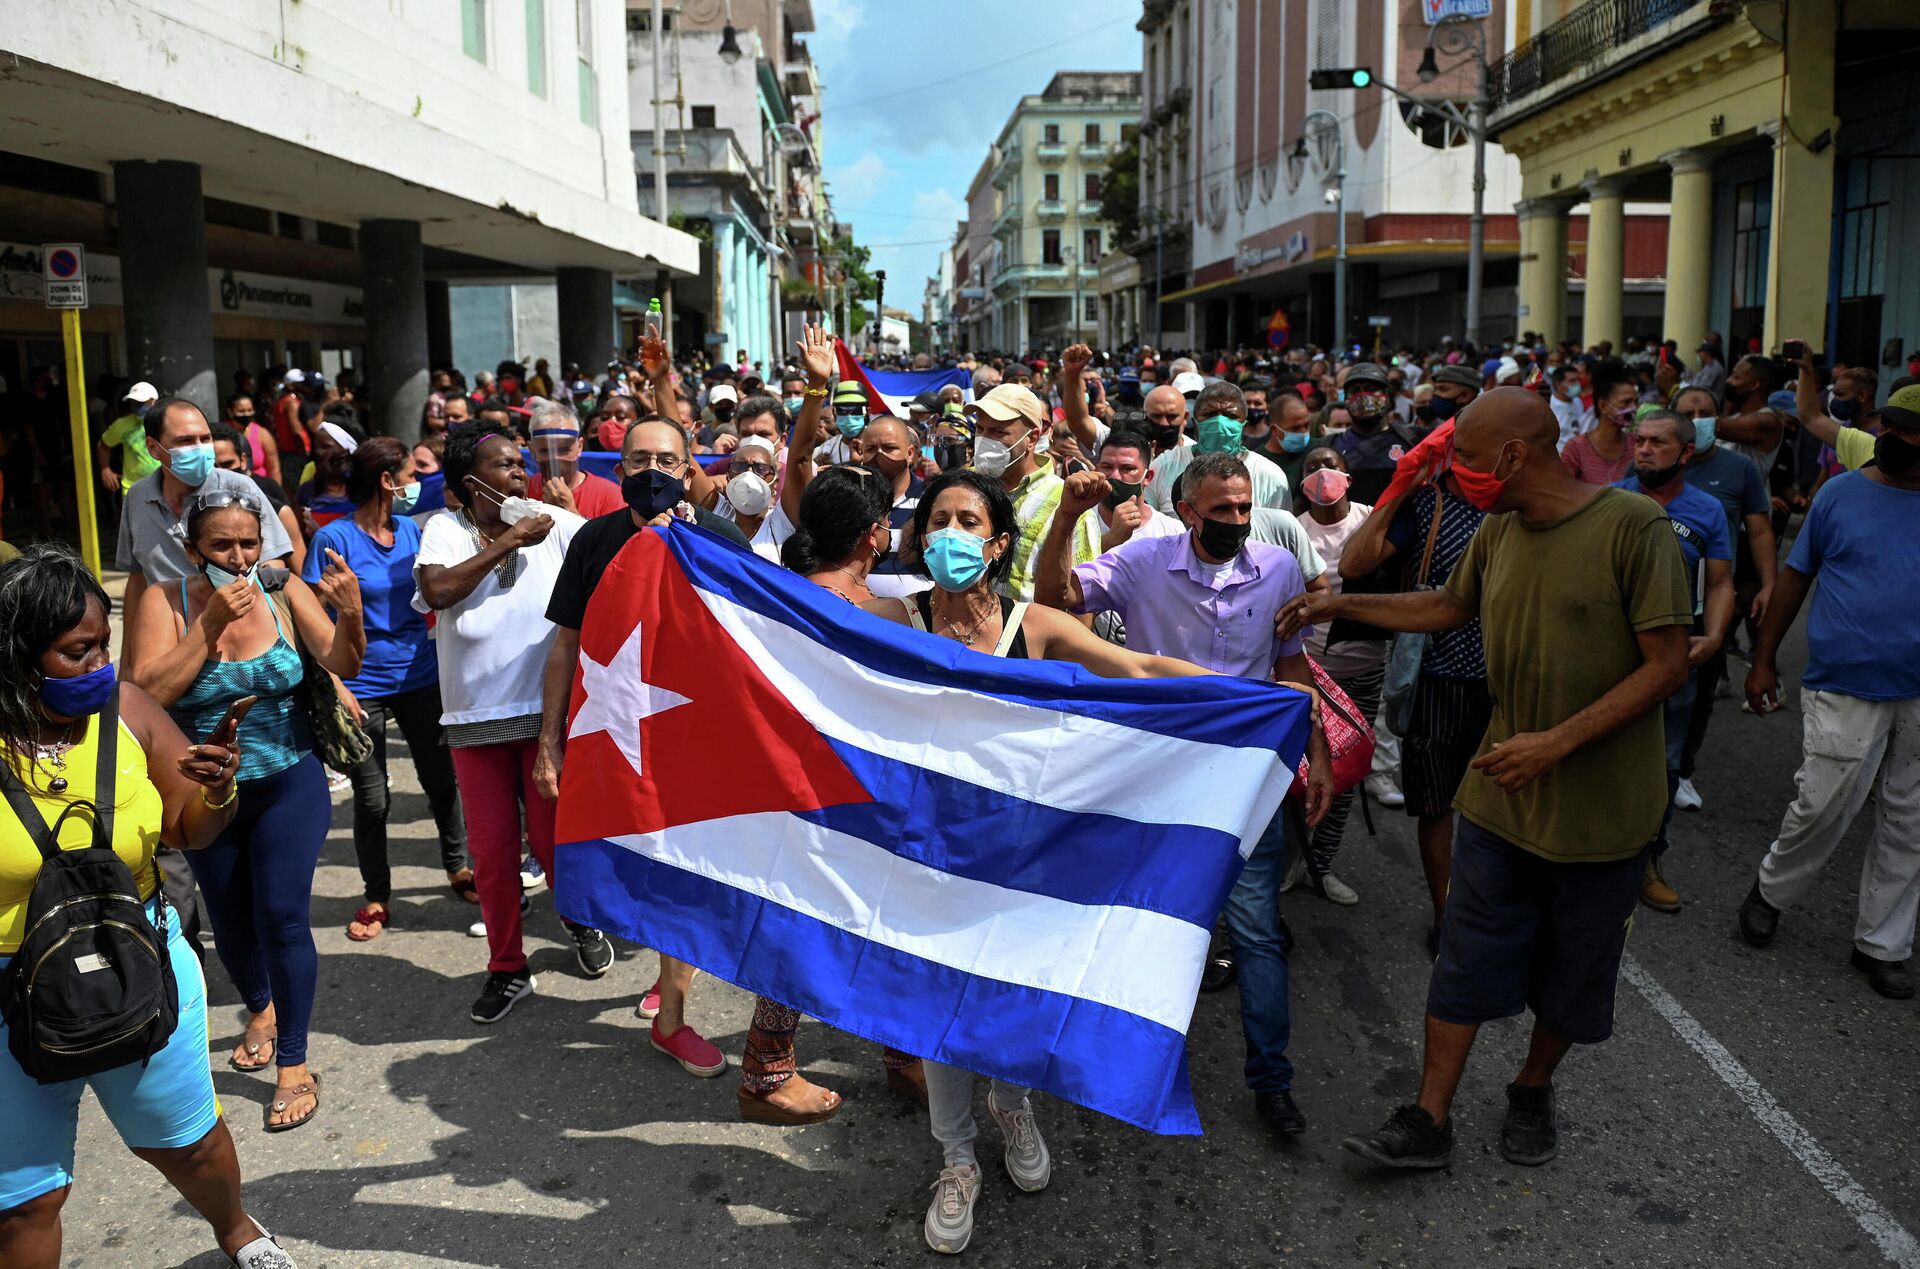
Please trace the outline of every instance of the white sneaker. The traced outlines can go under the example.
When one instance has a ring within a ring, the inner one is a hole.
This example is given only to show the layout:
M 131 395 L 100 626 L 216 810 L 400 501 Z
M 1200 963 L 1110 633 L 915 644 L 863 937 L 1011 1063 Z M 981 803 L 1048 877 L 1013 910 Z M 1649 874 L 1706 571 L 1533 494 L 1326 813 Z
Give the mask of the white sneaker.
M 232 1263 L 240 1269 L 297 1269 L 295 1262 L 256 1221 L 255 1226 L 260 1232 L 260 1236 L 247 1244 L 231 1257 Z
M 1405 803 L 1404 796 L 1389 774 L 1382 772 L 1376 772 L 1369 775 L 1364 782 L 1365 791 L 1374 802 L 1384 807 L 1402 807 Z
M 1677 809 L 1689 811 L 1699 811 L 1703 805 L 1703 800 L 1692 782 L 1689 778 L 1682 778 L 1678 782 L 1674 796 L 1674 803 Z
M 1356 891 L 1336 875 L 1329 871 L 1318 879 L 1315 887 L 1321 896 L 1334 904 L 1342 906 L 1353 906 L 1358 904 L 1359 897 Z
M 969 1243 L 973 1227 L 973 1207 L 980 1191 L 981 1173 L 976 1165 L 955 1165 L 943 1169 L 932 1187 L 935 1196 L 927 1211 L 923 1227 L 925 1240 L 931 1249 L 942 1254 L 959 1254 Z
M 1296 858 L 1287 871 L 1280 887 L 1280 893 L 1285 894 L 1296 888 L 1307 880 L 1308 874 L 1304 856 Z
M 997 1107 L 989 1094 L 988 1109 L 1002 1131 L 1006 1141 L 1005 1164 L 1009 1176 L 1017 1187 L 1026 1192 L 1036 1192 L 1045 1188 L 1050 1179 L 1050 1155 L 1038 1128 L 1029 1098 L 1023 1097 L 1018 1107 L 1011 1111 L 1004 1111 Z

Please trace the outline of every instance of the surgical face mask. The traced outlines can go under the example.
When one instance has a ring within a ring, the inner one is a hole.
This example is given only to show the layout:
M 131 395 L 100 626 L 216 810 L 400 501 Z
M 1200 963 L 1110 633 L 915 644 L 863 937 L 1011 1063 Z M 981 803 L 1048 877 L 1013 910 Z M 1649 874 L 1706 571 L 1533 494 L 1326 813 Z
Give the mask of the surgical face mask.
M 243 578 L 251 582 L 257 578 L 258 564 L 249 566 L 241 573 L 236 574 L 212 561 L 204 561 L 200 567 L 203 574 L 214 589 L 221 589 Z
M 417 481 L 393 491 L 392 513 L 396 515 L 410 515 L 420 495 L 420 486 Z
M 797 417 L 805 403 L 805 397 L 787 397 L 783 399 L 783 404 L 789 415 Z
M 1307 430 L 1297 432 L 1284 432 L 1280 433 L 1281 448 L 1287 453 L 1303 453 L 1311 447 L 1313 438 Z
M 941 589 L 955 593 L 967 590 L 976 584 L 988 569 L 984 554 L 984 540 L 964 529 L 948 528 L 930 534 L 922 557 L 930 576 Z
M 1198 421 L 1196 443 L 1197 453 L 1237 453 L 1244 449 L 1242 421 L 1223 414 L 1218 414 Z
M 843 413 L 836 411 L 835 424 L 842 437 L 848 440 L 856 438 L 864 431 L 867 424 L 867 418 L 864 412 L 853 412 Z
M 40 693 L 42 705 L 48 713 L 59 717 L 78 718 L 97 714 L 111 697 L 116 684 L 114 664 L 110 661 L 97 670 L 69 678 L 43 678 Z
M 1016 461 L 1015 455 L 1025 442 L 1025 438 L 1011 447 L 993 438 L 982 436 L 975 440 L 972 466 L 983 475 L 993 478 L 1001 477 Z
M 733 508 L 742 514 L 755 516 L 764 514 L 772 504 L 772 486 L 757 473 L 746 471 L 731 477 L 726 486 L 726 495 Z
M 169 468 L 175 476 L 190 487 L 198 487 L 204 483 L 214 467 L 215 452 L 211 443 L 185 445 L 169 450 Z
M 1694 418 L 1695 440 L 1696 453 L 1703 453 L 1714 444 L 1716 439 L 1717 419 L 1712 416 Z
M 534 500 L 516 495 L 504 497 L 476 477 L 470 475 L 468 479 L 471 490 L 492 502 L 499 508 L 499 515 L 503 523 L 510 525 L 529 516 L 543 513 L 543 504 Z

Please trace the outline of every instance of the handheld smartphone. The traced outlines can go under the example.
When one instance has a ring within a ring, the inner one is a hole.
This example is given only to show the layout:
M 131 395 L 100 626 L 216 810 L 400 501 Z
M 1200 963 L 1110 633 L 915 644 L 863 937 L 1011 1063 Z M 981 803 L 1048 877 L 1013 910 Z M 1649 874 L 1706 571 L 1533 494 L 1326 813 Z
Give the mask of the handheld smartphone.
M 238 699 L 231 704 L 222 718 L 203 743 L 231 749 L 237 738 L 238 726 L 259 698 L 254 695 L 249 695 Z
M 1805 357 L 1807 350 L 1806 343 L 1802 340 L 1787 340 L 1783 345 L 1783 356 L 1790 361 L 1799 361 Z

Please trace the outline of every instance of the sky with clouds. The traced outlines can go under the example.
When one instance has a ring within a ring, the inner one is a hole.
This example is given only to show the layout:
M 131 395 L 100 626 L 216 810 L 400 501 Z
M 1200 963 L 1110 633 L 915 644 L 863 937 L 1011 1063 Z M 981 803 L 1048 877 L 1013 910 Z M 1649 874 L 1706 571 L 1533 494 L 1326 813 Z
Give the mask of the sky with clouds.
M 807 40 L 823 83 L 824 164 L 837 217 L 853 226 L 856 241 L 873 249 L 873 267 L 888 271 L 887 304 L 919 312 L 925 279 L 937 273 L 940 253 L 964 215 L 967 186 L 1021 95 L 1040 93 L 1057 70 L 1138 70 L 1141 61 L 1140 4 L 1132 0 L 812 0 L 817 29 Z

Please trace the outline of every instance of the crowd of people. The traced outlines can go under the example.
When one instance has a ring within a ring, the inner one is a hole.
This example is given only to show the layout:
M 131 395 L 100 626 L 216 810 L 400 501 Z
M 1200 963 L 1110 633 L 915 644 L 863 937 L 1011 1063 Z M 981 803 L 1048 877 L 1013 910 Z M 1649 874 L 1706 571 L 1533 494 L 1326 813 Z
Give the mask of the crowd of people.
M 1710 334 L 1686 361 L 1672 340 L 1584 350 L 1525 338 L 1498 348 L 1322 356 L 1316 349 L 1166 357 L 1152 349 L 915 360 L 956 380 L 894 405 L 840 370 L 830 336 L 813 326 L 780 366 L 677 361 L 657 331 L 600 373 L 507 363 L 473 378 L 437 371 L 416 444 L 381 434 L 348 384 L 285 366 L 238 379 L 218 418 L 143 381 L 127 387 L 93 458 L 119 515 L 116 566 L 127 574 L 122 648 L 109 650 L 110 599 L 67 546 L 39 541 L 0 567 L 0 774 L 13 814 L 0 837 L 0 965 L 28 954 L 55 848 L 102 848 L 120 861 L 177 981 L 177 1019 L 140 1060 L 47 1082 L 0 1056 L 0 1113 L 26 1130 L 0 1140 L 0 1264 L 55 1266 L 81 1089 L 92 1086 L 128 1145 L 177 1185 L 242 1269 L 293 1264 L 241 1205 L 239 1163 L 211 1097 L 199 913 L 246 1013 L 229 1065 L 275 1079 L 263 1127 L 293 1131 L 322 1113 L 308 1042 L 321 972 L 308 901 L 330 818 L 329 780 L 347 789 L 364 902 L 337 938 L 406 937 L 391 905 L 388 722 L 397 726 L 432 812 L 439 863 L 487 951 L 470 1017 L 495 1026 L 538 991 L 523 942 L 532 895 L 555 875 L 555 820 L 583 618 L 606 565 L 646 528 L 684 520 L 901 626 L 992 656 L 1071 661 L 1102 677 L 1233 675 L 1296 685 L 1317 699 L 1309 755 L 1226 900 L 1201 990 L 1237 987 L 1252 1113 L 1279 1137 L 1307 1131 L 1290 1055 L 1288 892 L 1348 907 L 1364 898 L 1336 868 L 1356 806 L 1397 808 L 1413 820 L 1427 893 L 1365 900 L 1408 905 L 1432 963 L 1419 1094 L 1345 1146 L 1383 1167 L 1441 1168 L 1453 1151 L 1452 1101 L 1479 1025 L 1532 1010 L 1533 1032 L 1497 1143 L 1512 1164 L 1538 1166 L 1558 1153 L 1554 1073 L 1571 1045 L 1605 1041 L 1631 914 L 1683 909 L 1664 867 L 1675 813 L 1703 809 L 1692 775 L 1720 699 L 1762 716 L 1782 707 L 1778 649 L 1804 606 L 1811 658 L 1799 691 L 1806 750 L 1795 797 L 1733 922 L 1764 948 L 1870 795 L 1878 794 L 1851 958 L 1875 992 L 1904 1000 L 1920 885 L 1920 693 L 1910 553 L 1883 545 L 1920 526 L 1920 378 L 1883 385 L 1869 366 L 1823 367 L 1800 346 L 1730 359 Z M 783 1127 L 832 1119 L 842 1099 L 798 1074 L 796 1010 L 761 997 L 742 1052 L 730 1056 L 696 1029 L 695 966 L 665 956 L 635 1005 L 653 1047 L 694 1077 L 737 1071 L 740 1117 Z M 924 1106 L 940 1158 L 924 1238 L 941 1253 L 968 1246 L 981 1187 L 971 1073 L 887 1049 L 887 1086 Z M 986 1096 L 1014 1186 L 1043 1189 L 1053 1165 L 1029 1092 L 995 1079 Z M 619 957 L 603 931 L 563 921 L 581 975 L 602 978 Z

